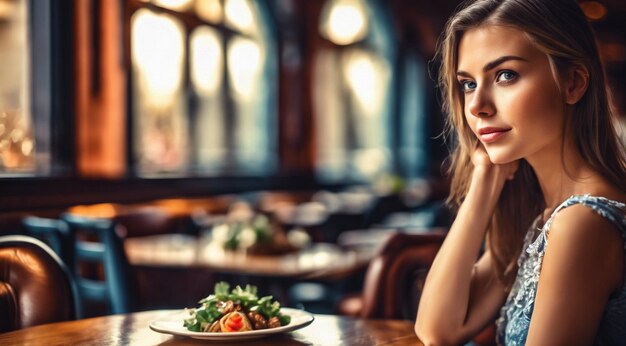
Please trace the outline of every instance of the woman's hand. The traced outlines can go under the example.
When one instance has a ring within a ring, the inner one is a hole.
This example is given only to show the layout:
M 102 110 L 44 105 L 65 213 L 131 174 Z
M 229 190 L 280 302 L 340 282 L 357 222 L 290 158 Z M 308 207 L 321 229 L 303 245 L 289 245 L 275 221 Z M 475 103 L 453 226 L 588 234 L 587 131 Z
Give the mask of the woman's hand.
M 478 142 L 473 153 L 472 152 L 471 160 L 474 166 L 474 178 L 487 178 L 492 182 L 499 183 L 502 187 L 507 180 L 513 180 L 516 172 L 519 166 L 519 160 L 517 160 L 503 164 L 496 164 L 492 163 L 482 143 Z

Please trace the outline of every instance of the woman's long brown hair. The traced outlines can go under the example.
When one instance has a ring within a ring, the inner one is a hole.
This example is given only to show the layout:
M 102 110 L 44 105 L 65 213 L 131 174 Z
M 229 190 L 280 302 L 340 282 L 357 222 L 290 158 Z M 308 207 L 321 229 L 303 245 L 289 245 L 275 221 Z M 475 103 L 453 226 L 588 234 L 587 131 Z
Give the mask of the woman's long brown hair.
M 464 2 L 457 12 L 448 22 L 438 45 L 438 57 L 441 62 L 439 81 L 444 103 L 443 108 L 447 116 L 446 138 L 453 142 L 449 172 L 451 176 L 451 191 L 448 202 L 458 207 L 466 196 L 473 169 L 470 157 L 478 141 L 466 122 L 463 110 L 463 96 L 456 80 L 458 57 L 458 44 L 464 32 L 482 25 L 498 25 L 512 27 L 523 31 L 535 45 L 548 56 L 555 80 L 559 84 L 559 74 L 570 66 L 581 66 L 589 73 L 589 84 L 586 93 L 574 107 L 572 117 L 567 120 L 563 131 L 570 131 L 575 139 L 576 147 L 583 159 L 619 189 L 626 192 L 626 162 L 623 144 L 616 133 L 614 112 L 611 106 L 603 68 L 593 33 L 580 8 L 574 0 L 478 0 Z M 517 269 L 517 258 L 522 248 L 524 236 L 534 220 L 545 208 L 543 196 L 533 170 L 527 162 L 522 159 L 514 180 L 506 183 L 487 231 L 488 247 L 494 257 L 498 276 L 509 288 L 514 280 Z

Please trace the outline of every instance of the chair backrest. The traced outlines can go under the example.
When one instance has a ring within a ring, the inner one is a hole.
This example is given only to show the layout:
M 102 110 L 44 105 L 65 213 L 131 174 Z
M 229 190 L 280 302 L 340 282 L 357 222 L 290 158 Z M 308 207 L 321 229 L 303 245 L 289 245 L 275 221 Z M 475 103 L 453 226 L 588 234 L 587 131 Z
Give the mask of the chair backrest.
M 73 243 L 68 226 L 64 221 L 56 219 L 45 218 L 33 216 L 29 216 L 22 219 L 22 223 L 27 232 L 27 235 L 37 238 L 47 244 L 56 254 L 60 256 L 64 263 L 68 266 L 73 263 Z
M 135 310 L 136 292 L 135 276 L 131 274 L 131 268 L 125 253 L 122 240 L 116 230 L 116 223 L 110 220 L 85 217 L 69 214 L 65 214 L 61 217 L 68 225 L 74 241 L 74 261 L 70 269 L 74 277 L 81 299 L 81 318 L 101 314 L 115 314 L 131 312 Z M 102 269 L 104 277 L 92 276 L 85 275 L 84 269 L 95 266 Z M 93 312 L 93 306 L 101 307 L 100 311 Z
M 2 236 L 0 242 L 0 333 L 40 324 L 71 320 L 75 318 L 75 307 L 72 283 L 68 271 L 57 255 L 46 245 L 35 238 L 24 236 Z
M 371 318 L 405 319 L 414 320 L 421 290 L 427 273 L 445 237 L 445 233 L 442 229 L 431 232 L 416 234 L 398 232 L 390 236 L 370 263 L 366 273 L 363 295 L 363 305 L 360 317 Z

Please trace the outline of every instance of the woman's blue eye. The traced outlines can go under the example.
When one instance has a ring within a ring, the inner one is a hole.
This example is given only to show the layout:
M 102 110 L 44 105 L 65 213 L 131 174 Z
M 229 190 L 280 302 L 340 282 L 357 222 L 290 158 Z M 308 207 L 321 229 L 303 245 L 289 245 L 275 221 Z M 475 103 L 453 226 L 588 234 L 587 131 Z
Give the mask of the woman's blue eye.
M 477 85 L 476 82 L 468 80 L 464 80 L 466 81 L 461 81 L 461 86 L 463 91 L 466 92 L 471 91 L 475 89 Z
M 501 71 L 497 76 L 496 82 L 508 82 L 514 80 L 517 75 L 515 72 L 511 71 Z

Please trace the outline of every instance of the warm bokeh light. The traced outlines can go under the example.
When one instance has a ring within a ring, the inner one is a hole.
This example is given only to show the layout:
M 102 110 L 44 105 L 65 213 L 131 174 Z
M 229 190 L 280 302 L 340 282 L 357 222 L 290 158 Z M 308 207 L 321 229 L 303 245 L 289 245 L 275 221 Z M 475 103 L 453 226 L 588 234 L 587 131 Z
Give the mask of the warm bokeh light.
M 141 74 L 140 83 L 145 83 L 143 90 L 146 90 L 146 96 L 149 102 L 157 106 L 169 103 L 171 98 L 181 86 L 183 73 L 184 45 L 184 29 L 182 25 L 166 14 L 156 14 L 144 8 L 136 12 L 132 19 L 131 27 L 132 33 L 132 55 L 135 65 Z
M 363 39 L 367 33 L 368 29 L 366 11 L 360 0 L 331 0 L 327 3 L 323 12 L 325 16 L 321 23 L 321 34 L 338 45 L 347 45 Z
M 173 199 L 165 199 L 154 201 L 154 203 L 159 209 L 164 211 L 171 216 L 187 216 L 191 214 L 192 210 L 190 205 L 189 200 L 172 198 Z
M 119 207 L 115 204 L 103 203 L 104 204 L 86 205 L 80 205 L 69 208 L 68 211 L 70 214 L 88 217 L 105 218 L 111 218 L 117 215 Z
M 210 96 L 215 94 L 218 90 L 221 84 L 222 80 L 223 55 L 221 42 L 217 32 L 209 27 L 200 27 L 191 34 L 191 79 L 193 84 L 198 92 L 205 96 Z
M 29 20 L 30 2 L 26 0 L 0 0 L 0 174 L 20 172 L 33 172 L 35 168 L 35 128 L 31 114 L 31 95 L 32 89 L 30 71 L 32 61 L 30 47 L 32 43 L 31 40 Z M 36 140 L 44 139 L 46 135 L 42 133 Z M 37 121 L 45 120 L 41 118 Z
M 228 44 L 228 59 L 229 77 L 236 95 L 248 100 L 254 95 L 263 60 L 262 52 L 259 44 L 252 40 L 236 37 Z
M 21 146 L 21 151 L 24 156 L 29 156 L 32 154 L 34 147 L 34 143 L 31 139 L 27 138 L 23 140 Z
M 579 4 L 585 15 L 589 20 L 600 20 L 604 18 L 607 14 L 607 10 L 605 6 L 601 3 L 597 1 L 586 1 Z
M 5 0 L 0 0 L 0 20 L 5 20 L 9 19 L 13 17 L 15 12 L 17 12 L 16 5 L 13 1 Z
M 193 0 L 153 0 L 153 3 L 159 6 L 170 9 L 176 11 L 185 11 L 189 9 L 193 3 Z
M 222 21 L 223 17 L 223 9 L 220 0 L 196 0 L 195 5 L 195 9 L 198 16 L 203 19 L 210 22 L 214 23 L 218 23 Z
M 381 62 L 368 53 L 363 51 L 355 51 L 351 54 L 346 56 L 343 66 L 345 77 L 351 90 L 355 96 L 365 115 L 372 116 L 379 114 L 384 101 L 386 81 L 388 73 L 386 66 Z
M 32 167 L 34 158 L 34 140 L 31 127 L 33 126 L 22 110 L 8 110 L 0 112 L 0 172 L 4 169 L 13 169 L 18 170 Z
M 226 23 L 231 26 L 245 33 L 251 33 L 256 26 L 255 19 L 249 0 L 225 0 L 225 13 Z

